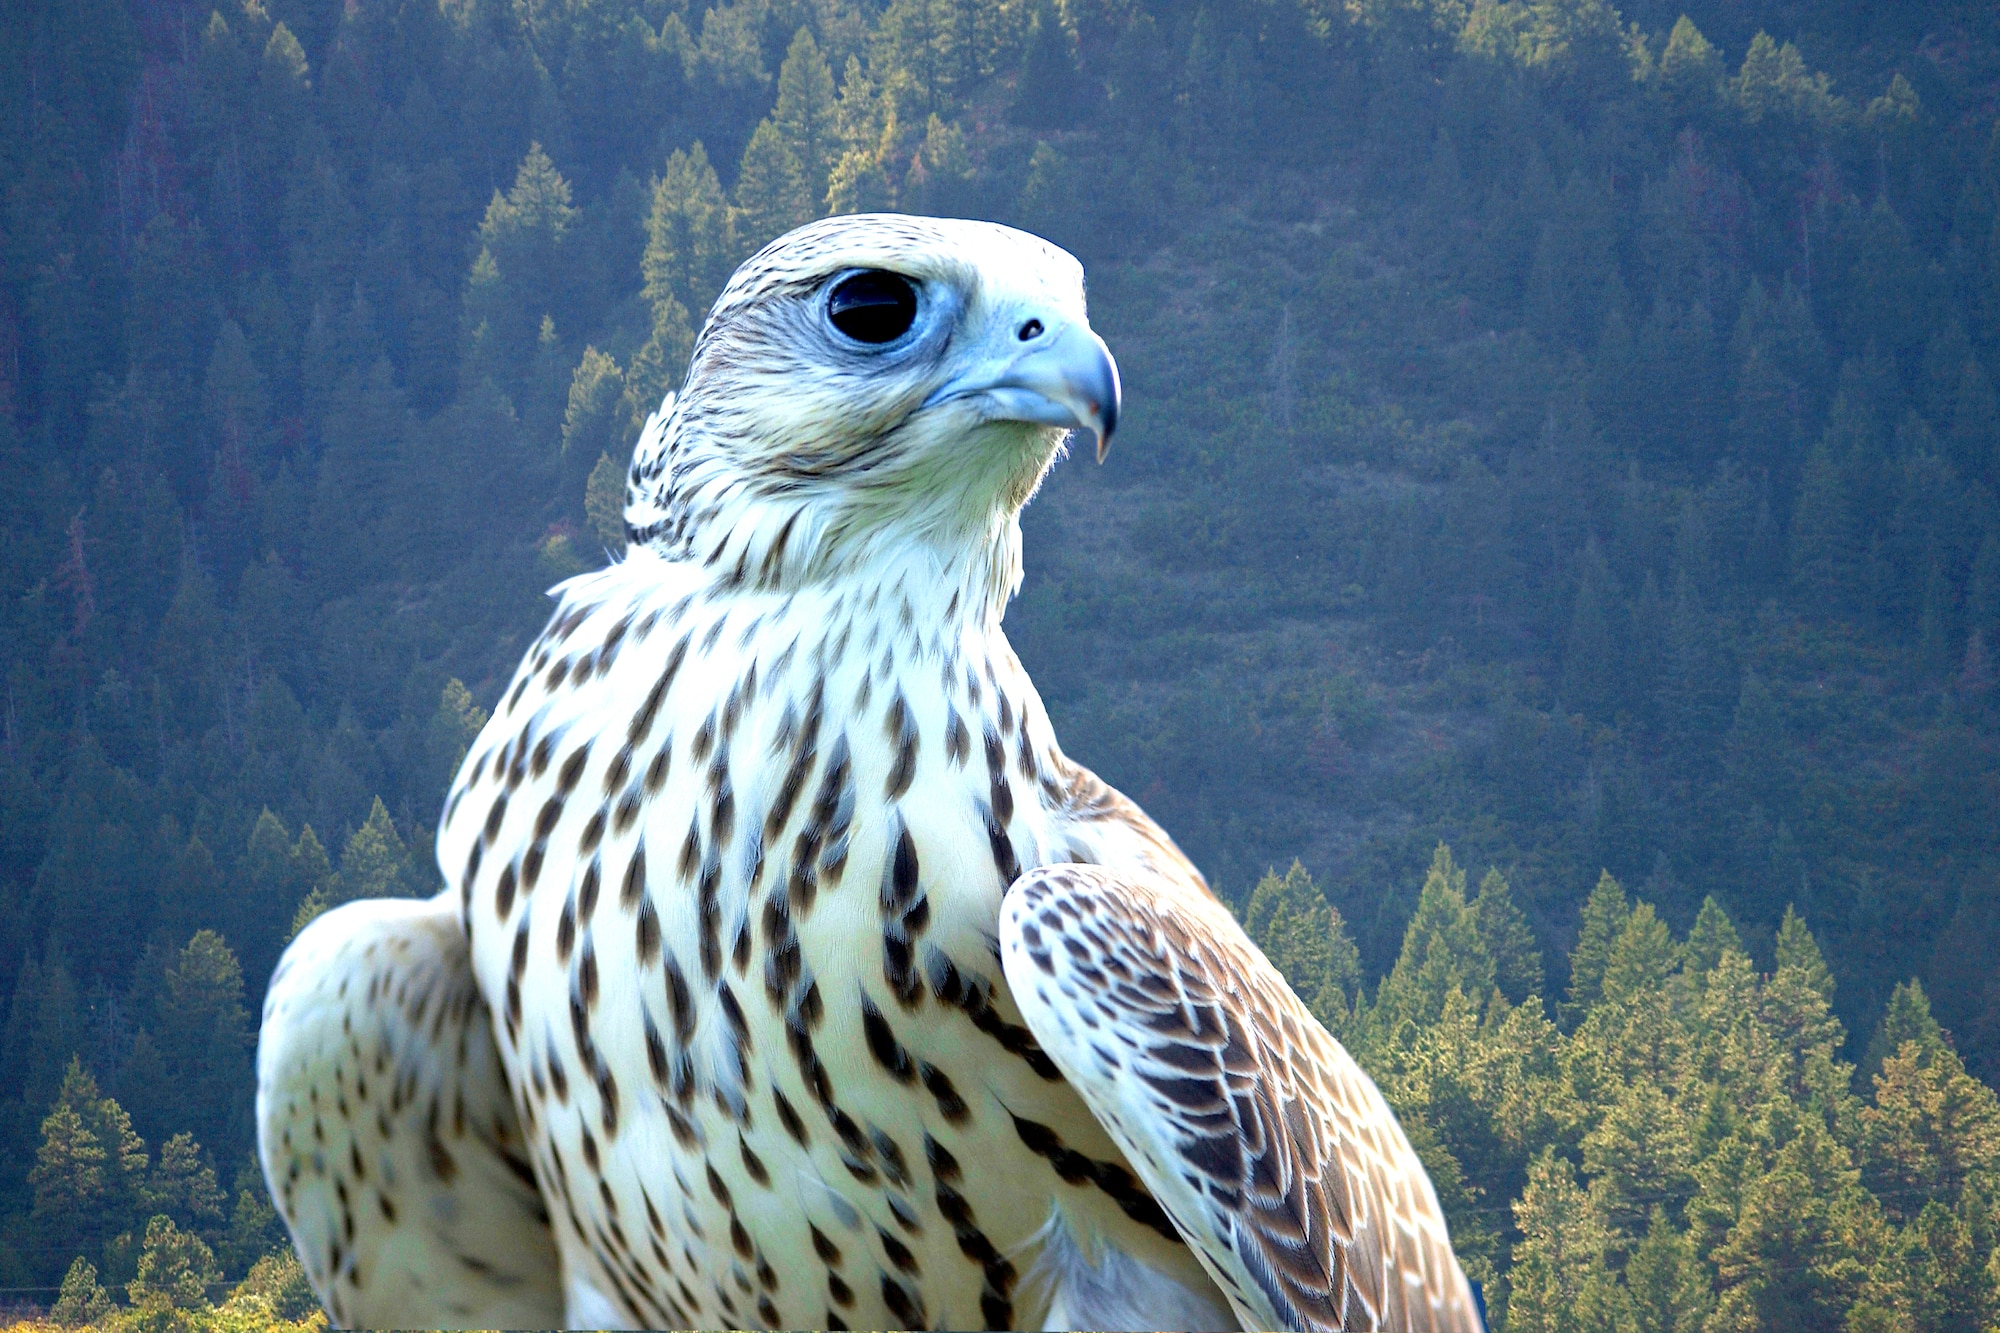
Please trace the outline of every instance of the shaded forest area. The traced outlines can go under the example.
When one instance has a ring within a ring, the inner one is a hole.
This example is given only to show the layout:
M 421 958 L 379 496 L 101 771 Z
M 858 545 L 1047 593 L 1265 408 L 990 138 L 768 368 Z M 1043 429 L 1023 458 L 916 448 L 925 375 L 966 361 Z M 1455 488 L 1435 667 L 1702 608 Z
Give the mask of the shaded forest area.
M 263 982 L 295 925 L 331 902 L 434 887 L 429 838 L 445 782 L 546 609 L 542 589 L 615 551 L 621 464 L 730 268 L 762 241 L 818 213 L 883 207 L 993 217 L 1050 235 L 1086 262 L 1095 322 L 1121 360 L 1129 408 L 1109 465 L 1065 464 L 1027 515 L 1029 582 L 1007 622 L 1071 752 L 1143 801 L 1181 840 L 1404 1109 L 1508 1328 L 1972 1328 L 1995 1319 L 2000 887 L 2000 22 L 1988 6 L 1551 1 L 741 0 L 25 0 L 0 12 L 0 785 L 0 1288 L 83 1323 L 126 1290 L 132 1319 L 238 1319 L 209 1300 L 278 1241 L 249 1162 L 250 1039 Z M 1506 910 L 1433 864 L 1437 843 L 1504 872 Z M 296 1285 L 267 1269 L 252 1296 L 291 1318 Z M 1603 893 L 1605 870 L 1648 907 Z

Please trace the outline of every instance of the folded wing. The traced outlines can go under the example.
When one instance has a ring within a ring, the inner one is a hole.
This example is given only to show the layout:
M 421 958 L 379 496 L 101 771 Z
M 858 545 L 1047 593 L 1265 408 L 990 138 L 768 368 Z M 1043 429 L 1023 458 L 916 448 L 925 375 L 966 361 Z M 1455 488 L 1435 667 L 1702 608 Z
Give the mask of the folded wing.
M 312 1284 L 337 1325 L 351 1327 L 517 1328 L 558 1326 L 563 1313 L 558 1259 L 543 1203 L 534 1183 L 485 1006 L 475 987 L 452 897 L 427 900 L 367 900 L 343 906 L 316 919 L 285 952 L 267 997 L 259 1042 L 257 1107 L 260 1155 L 267 1180 Z
M 1480 1330 L 1480 1321 L 1427 1175 L 1373 1082 L 1314 1018 L 1220 903 L 1185 886 L 1117 875 L 1095 866 L 1055 865 L 1029 873 L 1011 887 L 1002 905 L 1000 936 L 1006 978 L 1029 1029 L 1107 1129 L 1231 1301 L 1247 1329 Z

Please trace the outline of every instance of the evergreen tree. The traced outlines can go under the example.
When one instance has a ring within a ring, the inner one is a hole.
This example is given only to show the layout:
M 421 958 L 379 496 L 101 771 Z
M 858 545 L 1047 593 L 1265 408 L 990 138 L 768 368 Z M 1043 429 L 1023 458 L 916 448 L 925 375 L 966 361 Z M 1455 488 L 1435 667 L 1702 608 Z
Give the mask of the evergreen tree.
M 774 121 L 767 119 L 753 132 L 740 165 L 735 193 L 742 235 L 749 244 L 757 247 L 812 218 L 817 210 L 801 164 Z
M 1669 34 L 1657 66 L 1657 78 L 1662 95 L 1677 116 L 1699 120 L 1709 115 L 1720 103 L 1726 75 L 1720 53 L 1684 13 L 1678 18 Z
M 1570 1163 L 1546 1150 L 1530 1168 L 1526 1188 L 1514 1205 L 1515 1223 L 1522 1237 L 1514 1246 L 1506 1327 L 1515 1333 L 1614 1333 L 1626 1317 L 1627 1301 L 1606 1259 L 1611 1237 L 1589 1194 L 1578 1186 Z
M 1743 953 L 1743 946 L 1735 926 L 1713 896 L 1706 896 L 1688 936 L 1683 955 L 1685 968 L 1692 976 L 1705 974 L 1717 966 L 1725 952 Z
M 1713 1292 L 1690 1236 L 1674 1230 L 1663 1208 L 1655 1207 L 1650 1215 L 1645 1236 L 1633 1250 L 1623 1275 L 1630 1294 L 1634 1333 L 1700 1333 L 1713 1302 Z
M 622 455 L 629 452 L 629 414 L 625 407 L 626 379 L 615 359 L 588 345 L 571 376 L 561 431 L 561 489 L 574 496 L 598 458 L 616 452 Z
M 1770 1168 L 1743 1189 L 1741 1215 L 1714 1257 L 1721 1296 L 1710 1326 L 1802 1333 L 1839 1325 L 1863 1288 L 1866 1256 L 1886 1238 L 1844 1150 L 1817 1122 L 1807 1118 L 1797 1126 L 1796 1136 L 1779 1148 Z
M 1631 910 L 1621 887 L 1606 870 L 1602 874 L 1582 909 L 1582 921 L 1577 941 L 1571 952 L 1568 998 L 1561 1008 L 1567 1022 L 1575 1022 L 1601 998 L 1606 971 L 1614 944 L 1624 929 Z
M 214 1172 L 191 1134 L 183 1131 L 164 1141 L 147 1190 L 149 1206 L 172 1217 L 177 1224 L 191 1232 L 211 1237 L 221 1234 L 223 1197 Z
M 1479 936 L 1495 967 L 1495 983 L 1511 1003 L 1518 1005 L 1542 992 L 1544 977 L 1539 947 L 1524 915 L 1514 903 L 1510 886 L 1497 868 L 1488 868 L 1472 906 Z
M 505 194 L 494 192 L 478 231 L 478 249 L 465 292 L 464 316 L 471 366 L 504 382 L 523 368 L 532 354 L 544 318 L 554 317 L 560 328 L 573 316 L 568 250 L 581 214 L 572 202 L 571 188 L 538 142 L 521 159 L 512 187 Z
M 700 141 L 683 150 L 675 150 L 654 186 L 652 203 L 646 226 L 648 240 L 642 256 L 643 297 L 651 311 L 650 337 L 634 356 L 626 371 L 627 431 L 633 434 L 682 374 L 693 345 L 693 312 L 706 311 L 739 258 L 735 216 Z
M 212 1251 L 199 1237 L 179 1230 L 168 1216 L 156 1215 L 147 1223 L 136 1275 L 126 1288 L 132 1305 L 142 1310 L 201 1310 L 208 1307 L 207 1290 L 219 1282 L 221 1276 Z
M 1088 89 L 1078 65 L 1076 39 L 1053 0 L 1038 0 L 1030 19 L 1025 51 L 1008 116 L 1014 123 L 1030 129 L 1045 130 L 1063 129 L 1074 125 L 1087 109 Z
M 133 1132 L 128 1117 L 116 1101 L 101 1096 L 95 1082 L 79 1061 L 72 1060 L 57 1099 L 42 1121 L 39 1146 L 27 1175 L 33 1199 L 31 1216 L 36 1228 L 54 1248 L 45 1250 L 48 1263 L 60 1263 L 60 1254 L 93 1247 L 131 1224 L 132 1212 L 146 1201 L 148 1155 L 143 1141 Z
M 1616 685 L 1621 673 L 1608 615 L 1608 604 L 1612 594 L 1609 573 L 1593 538 L 1579 556 L 1577 589 L 1562 666 L 1562 688 L 1564 705 L 1595 720 L 1609 721 L 1616 699 Z
M 1296 859 L 1282 877 L 1270 871 L 1255 886 L 1243 911 L 1245 929 L 1321 1021 L 1337 1031 L 1342 1029 L 1360 988 L 1361 974 L 1359 955 L 1337 910 L 1333 908 L 1301 864 Z
M 1850 483 L 1850 461 L 1873 433 L 1858 407 L 1844 395 L 1835 405 L 1826 436 L 1815 446 L 1807 462 L 1792 520 L 1790 562 L 1793 582 L 1805 606 L 1833 614 L 1856 609 L 1861 604 L 1865 555 L 1861 522 Z
M 623 552 L 626 541 L 623 515 L 625 500 L 625 469 L 614 463 L 609 453 L 600 455 L 587 480 L 585 492 L 585 511 L 588 529 L 614 556 Z
M 1992 1089 L 1967 1075 L 1956 1053 L 1945 1044 L 1927 1045 L 1923 1037 L 1906 1037 L 1875 1074 L 1873 1104 L 1861 1109 L 1861 1158 L 1865 1182 L 1896 1218 L 1911 1219 L 1931 1200 L 1955 1206 L 1970 1184 L 1984 1190 L 2000 1183 L 2000 1105 Z
M 801 27 L 793 38 L 778 77 L 776 103 L 770 118 L 780 140 L 798 164 L 808 216 L 816 216 L 825 197 L 829 177 L 840 150 L 838 115 L 832 73 L 809 28 Z
M 893 204 L 894 193 L 877 151 L 871 148 L 850 148 L 837 161 L 830 176 L 826 200 L 828 214 L 846 214 L 887 210 Z
M 338 902 L 368 898 L 417 896 L 418 886 L 409 853 L 379 795 L 374 799 L 367 821 L 349 837 L 340 861 Z M 462 723 L 453 727 L 462 735 Z M 469 695 L 463 702 L 470 705 Z
M 168 969 L 151 1029 L 166 1068 L 171 1070 L 182 1123 L 189 1126 L 197 1139 L 235 1149 L 248 1148 L 250 1092 L 254 1085 L 249 1058 L 253 1035 L 244 1002 L 244 981 L 238 960 L 220 936 L 210 929 L 196 932 Z
M 97 1268 L 79 1255 L 73 1261 L 63 1279 L 57 1299 L 49 1310 L 49 1321 L 61 1327 L 76 1327 L 99 1324 L 117 1308 L 103 1287 L 97 1282 Z
M 1444 1013 L 1449 993 L 1455 989 L 1474 1005 L 1482 1004 L 1495 988 L 1495 963 L 1481 935 L 1479 911 L 1465 898 L 1465 875 L 1443 843 L 1438 844 L 1394 967 L 1378 989 L 1369 1018 L 1385 1036 L 1395 1033 L 1400 1024 L 1432 1025 Z

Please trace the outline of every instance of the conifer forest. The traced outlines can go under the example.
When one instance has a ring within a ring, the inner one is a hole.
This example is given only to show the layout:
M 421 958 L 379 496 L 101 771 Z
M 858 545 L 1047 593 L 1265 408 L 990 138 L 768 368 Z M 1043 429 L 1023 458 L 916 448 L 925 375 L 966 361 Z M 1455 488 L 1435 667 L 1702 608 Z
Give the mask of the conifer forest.
M 318 911 L 356 897 L 436 892 L 432 838 L 445 786 L 565 579 L 617 555 L 625 463 L 729 272 L 760 244 L 815 215 L 887 209 L 1007 221 L 1071 249 L 1125 381 L 1125 419 L 1107 463 L 1065 461 L 1024 516 L 1028 578 L 1006 624 L 1067 748 L 1169 828 L 1300 993 L 1381 1084 L 1435 1178 L 1461 1257 L 1504 1333 L 1963 1333 L 2000 1327 L 2000 8 L 1965 0 L 441 0 L 9 0 L 0 17 L 0 1317 L 149 1331 L 320 1326 L 253 1162 L 253 1040 L 264 986 L 286 941 Z

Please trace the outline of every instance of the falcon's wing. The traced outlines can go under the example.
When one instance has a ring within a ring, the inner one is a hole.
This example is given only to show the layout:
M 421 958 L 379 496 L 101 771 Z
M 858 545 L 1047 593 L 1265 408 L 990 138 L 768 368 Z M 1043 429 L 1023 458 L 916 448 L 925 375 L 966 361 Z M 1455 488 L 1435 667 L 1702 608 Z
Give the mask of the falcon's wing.
M 1251 1329 L 1481 1329 L 1471 1291 L 1450 1247 L 1446 1224 L 1427 1175 L 1376 1086 L 1314 1018 L 1220 903 L 1186 888 L 1082 865 L 1054 865 L 1026 874 L 1002 901 L 1000 937 L 1005 975 L 1028 1028 L 1101 1121 Z
M 475 987 L 454 900 L 448 892 L 430 900 L 365 900 L 317 918 L 285 952 L 266 999 L 258 1052 L 258 1142 L 266 1178 L 315 1290 L 337 1325 L 346 1327 L 547 1328 L 563 1323 L 559 1262 L 544 1207 L 530 1171 L 486 1007 Z

